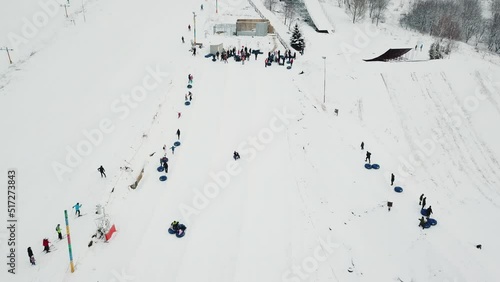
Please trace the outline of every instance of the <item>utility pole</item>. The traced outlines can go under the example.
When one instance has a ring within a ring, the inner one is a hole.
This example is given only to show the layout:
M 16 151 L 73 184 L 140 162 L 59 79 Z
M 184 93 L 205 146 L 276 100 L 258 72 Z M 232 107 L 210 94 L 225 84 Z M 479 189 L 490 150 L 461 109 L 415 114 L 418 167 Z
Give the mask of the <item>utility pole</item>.
M 323 58 L 324 62 L 324 97 L 323 102 L 325 105 L 326 99 L 326 56 L 321 57 Z
M 66 18 L 70 17 L 68 16 L 67 7 L 69 7 L 69 4 L 62 4 L 60 6 L 65 8 L 65 10 Z M 67 2 L 69 3 L 69 1 Z
M 9 61 L 11 65 L 13 63 L 11 59 L 9 51 L 13 51 L 14 50 L 7 47 L 3 47 L 5 48 L 0 48 L 0 50 L 6 50 L 9 60 Z
M 193 21 L 194 25 L 193 23 L 194 29 L 193 27 L 194 33 L 194 43 L 196 46 L 196 15 L 194 11 L 193 14 Z

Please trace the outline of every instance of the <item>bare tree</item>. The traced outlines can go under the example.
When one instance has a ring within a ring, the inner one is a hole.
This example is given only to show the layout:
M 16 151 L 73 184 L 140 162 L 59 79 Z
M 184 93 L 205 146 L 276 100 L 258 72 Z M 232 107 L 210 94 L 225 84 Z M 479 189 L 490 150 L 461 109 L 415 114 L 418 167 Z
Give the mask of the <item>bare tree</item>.
M 284 24 L 287 25 L 289 30 L 291 29 L 291 25 L 294 18 L 296 14 L 296 3 L 292 0 L 285 0 L 284 7 L 284 14 L 285 20 Z
M 490 4 L 490 8 L 492 16 L 490 20 L 488 20 L 488 31 L 487 46 L 490 51 L 500 52 L 500 0 L 492 0 Z
M 265 6 L 271 11 L 273 11 L 275 7 L 278 2 L 278 0 L 266 0 L 265 2 Z
M 461 0 L 461 10 L 462 8 L 461 16 L 461 21 L 462 37 L 465 41 L 467 43 L 472 37 L 478 33 L 482 20 L 480 1 L 478 0 Z
M 375 8 L 375 7 L 377 0 L 367 0 L 368 10 L 369 18 L 372 19 L 372 23 L 373 21 L 373 16 Z
M 487 29 L 488 31 L 488 26 L 489 22 L 487 20 L 483 19 L 482 19 L 479 25 L 479 27 L 475 35 L 475 46 L 477 47 L 479 43 L 483 38 L 486 33 Z
M 364 18 L 366 14 L 368 6 L 367 4 L 367 0 L 347 0 L 346 3 L 346 9 L 348 13 L 348 14 L 352 16 L 352 22 L 354 23 Z
M 370 1 L 374 1 L 374 8 L 372 12 L 370 12 L 370 18 L 372 19 L 372 23 L 374 21 L 376 21 L 376 25 L 378 26 L 379 21 L 384 18 L 385 10 L 386 12 L 389 2 L 389 0 L 368 0 Z

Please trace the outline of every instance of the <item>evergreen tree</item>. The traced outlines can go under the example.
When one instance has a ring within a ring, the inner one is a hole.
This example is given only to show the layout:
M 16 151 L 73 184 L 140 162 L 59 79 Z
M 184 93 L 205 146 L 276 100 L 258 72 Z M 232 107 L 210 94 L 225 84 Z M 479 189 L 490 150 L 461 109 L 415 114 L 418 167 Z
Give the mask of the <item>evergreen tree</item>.
M 305 42 L 299 29 L 298 24 L 295 24 L 293 32 L 290 41 L 291 47 L 300 52 L 304 52 L 303 51 L 305 48 Z

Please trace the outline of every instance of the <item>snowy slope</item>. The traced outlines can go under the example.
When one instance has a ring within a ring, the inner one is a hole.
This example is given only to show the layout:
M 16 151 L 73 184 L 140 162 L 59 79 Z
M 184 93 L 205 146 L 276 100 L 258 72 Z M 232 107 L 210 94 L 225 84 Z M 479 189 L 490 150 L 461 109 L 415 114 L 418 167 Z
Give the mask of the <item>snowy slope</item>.
M 264 54 L 281 46 L 271 37 L 263 39 L 211 36 L 212 24 L 232 22 L 237 18 L 259 16 L 246 1 L 219 1 L 219 14 L 215 14 L 215 3 L 192 1 L 179 5 L 152 0 L 139 3 L 109 0 L 88 2 L 85 24 L 76 4 L 70 13 L 77 23 L 55 20 L 38 35 L 51 40 L 30 40 L 25 46 L 26 59 L 2 70 L 0 101 L 2 138 L 1 171 L 16 167 L 19 177 L 18 276 L 12 276 L 2 269 L 1 281 L 427 281 L 495 281 L 499 274 L 496 264 L 500 247 L 497 239 L 499 215 L 499 138 L 495 123 L 500 117 L 500 69 L 494 58 L 490 62 L 463 45 L 447 60 L 427 61 L 425 51 L 411 51 L 408 63 L 365 63 L 361 59 L 373 57 L 392 47 L 407 47 L 423 41 L 425 49 L 433 40 L 384 24 L 379 31 L 367 24 L 350 25 L 348 17 L 332 3 L 322 3 L 326 15 L 338 17 L 335 35 L 318 34 L 306 25 L 301 26 L 307 42 L 306 53 L 295 60 L 292 70 L 274 65 L 265 68 L 263 55 L 242 64 L 231 60 L 226 64 L 205 59 L 206 46 L 194 58 L 179 38 L 193 38 L 187 27 L 197 13 L 197 42 L 222 42 L 227 46 L 260 48 Z M 86 247 L 95 229 L 94 206 L 102 203 L 118 231 L 109 243 Z M 64 222 L 63 211 L 69 210 L 76 272 L 70 274 L 66 242 L 56 242 L 55 224 Z M 160 183 L 157 168 L 163 145 L 172 146 L 177 128 L 181 130 L 181 144 L 169 158 L 168 180 Z M 418 197 L 424 192 L 439 224 L 425 231 L 417 227 L 419 215 Z M 166 232 L 172 220 L 186 223 L 187 235 L 180 240 Z M 364 169 L 364 152 L 358 147 L 362 140 L 381 170 Z M 193 104 L 184 106 L 188 73 L 194 74 Z M 42 255 L 41 239 L 49 236 L 58 250 Z M 390 188 L 389 177 L 392 172 L 405 191 L 399 195 Z M 30 266 L 24 251 L 30 245 L 35 252 L 37 267 Z M 74 219 L 71 207 L 77 202 L 83 203 L 83 217 Z M 285 40 L 290 36 L 276 17 L 269 16 Z M 145 172 L 137 190 L 128 189 L 143 167 Z M 323 104 L 323 56 L 326 56 L 326 104 Z M 11 4 L 18 15 L 32 16 L 33 11 Z M 7 253 L 4 229 L 0 235 L 2 254 Z M 54 170 L 55 162 L 71 170 L 61 174 Z M 108 176 L 102 180 L 96 170 L 102 164 Z M 230 156 L 237 149 L 243 158 L 235 162 Z M 395 203 L 391 211 L 387 211 L 387 200 Z M 19 26 L 1 30 L 3 35 Z M 129 165 L 134 172 L 119 170 Z M 7 210 L 3 200 L 0 209 Z M 30 50 L 38 51 L 29 58 Z

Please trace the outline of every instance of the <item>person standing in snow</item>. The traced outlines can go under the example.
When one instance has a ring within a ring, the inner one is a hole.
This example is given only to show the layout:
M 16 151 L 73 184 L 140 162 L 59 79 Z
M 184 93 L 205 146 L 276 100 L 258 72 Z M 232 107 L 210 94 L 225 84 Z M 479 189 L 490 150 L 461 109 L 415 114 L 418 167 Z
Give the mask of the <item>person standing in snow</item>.
M 426 205 L 426 197 L 424 197 L 422 201 L 422 209 L 424 209 Z
M 191 27 L 192 26 L 188 25 L 188 30 L 191 31 Z
M 35 262 L 35 260 L 32 249 L 30 248 L 32 247 L 28 247 L 27 250 L 30 261 L 31 264 L 33 265 L 37 264 Z
M 73 207 L 75 210 L 75 215 L 78 215 L 78 217 L 82 216 L 80 214 L 80 209 L 82 205 L 77 202 Z
M 426 220 L 425 220 L 423 216 L 419 219 L 420 222 L 418 226 L 421 227 L 423 228 L 421 229 L 425 229 Z
M 167 172 L 168 174 L 168 163 L 167 162 L 163 162 L 163 166 L 166 174 Z
M 60 227 L 60 224 L 57 224 L 56 229 L 57 234 L 58 232 L 58 236 L 59 240 L 62 240 L 63 239 L 62 235 L 62 231 Z
M 170 148 L 172 152 L 172 154 L 174 154 L 175 148 L 175 146 L 174 146 L 170 147 Z
M 368 151 L 367 150 L 365 161 L 368 161 L 369 164 L 371 161 L 371 153 Z
M 361 146 L 360 144 L 361 147 L 361 150 L 364 150 L 364 142 L 361 142 Z
M 178 141 L 180 138 L 180 130 L 178 129 L 176 133 L 177 137 L 178 135 Z
M 178 118 L 182 117 L 181 116 L 181 112 L 178 112 Z
M 103 176 L 106 177 L 105 170 L 102 165 L 97 169 L 100 173 L 101 175 L 101 179 Z
M 432 209 L 432 208 L 430 205 L 426 212 L 426 216 L 428 220 L 430 216 L 433 212 Z
M 392 186 L 395 180 L 395 177 L 393 173 L 391 173 L 391 186 Z
M 421 194 L 420 198 L 419 199 L 419 205 L 423 204 L 422 203 L 423 197 L 424 199 L 424 194 Z
M 50 241 L 46 238 L 44 238 L 42 244 L 44 248 L 44 250 L 46 253 L 50 252 L 50 246 L 49 248 Z
M 183 36 L 181 37 L 182 43 L 185 43 L 184 37 Z

